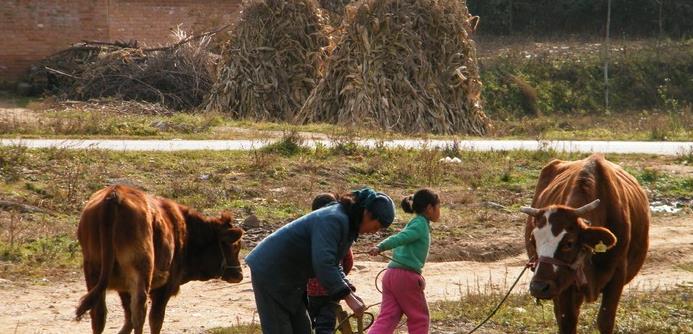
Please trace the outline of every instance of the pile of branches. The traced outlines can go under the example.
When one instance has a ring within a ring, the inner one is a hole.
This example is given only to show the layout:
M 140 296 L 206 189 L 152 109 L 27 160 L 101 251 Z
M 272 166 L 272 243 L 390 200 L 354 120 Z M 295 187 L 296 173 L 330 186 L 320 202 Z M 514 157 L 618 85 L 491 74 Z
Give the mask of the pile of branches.
M 326 72 L 297 115 L 297 122 L 325 122 L 349 125 L 356 124 L 404 132 L 460 133 L 482 135 L 488 131 L 489 121 L 481 109 L 480 100 L 481 83 L 477 63 L 475 46 L 469 37 L 470 17 L 465 2 L 457 0 L 370 0 L 347 8 L 341 38 L 326 65 Z
M 132 100 L 124 100 L 116 98 L 102 98 L 98 99 L 92 99 L 87 101 L 65 100 L 56 101 L 49 109 L 55 111 L 74 110 L 97 111 L 110 115 L 164 115 L 169 116 L 174 114 L 173 110 L 158 103 Z
M 249 118 L 258 120 L 289 121 L 300 108 L 319 80 L 330 42 L 324 18 L 316 0 L 266 0 L 247 3 L 242 12 L 242 16 L 235 28 L 232 37 L 225 46 L 218 69 L 217 80 L 212 87 L 207 104 L 207 110 L 228 112 L 235 118 Z
M 192 109 L 201 105 L 213 82 L 213 57 L 206 51 L 213 32 L 195 36 L 187 36 L 180 29 L 176 34 L 178 42 L 170 46 L 155 48 L 139 48 L 136 41 L 111 43 L 103 42 L 84 42 L 62 51 L 46 59 L 34 67 L 29 76 L 29 80 L 35 91 L 45 91 L 66 99 L 81 100 L 108 97 L 157 103 L 176 110 Z

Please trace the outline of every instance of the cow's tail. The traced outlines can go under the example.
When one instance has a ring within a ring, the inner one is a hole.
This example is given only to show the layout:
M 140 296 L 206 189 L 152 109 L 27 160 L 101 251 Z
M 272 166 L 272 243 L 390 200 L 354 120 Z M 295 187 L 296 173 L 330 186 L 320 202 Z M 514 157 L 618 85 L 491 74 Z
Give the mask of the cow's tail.
M 85 313 L 94 308 L 101 299 L 102 299 L 108 285 L 108 281 L 115 263 L 114 246 L 113 239 L 117 216 L 117 213 L 120 200 L 116 188 L 113 188 L 110 193 L 106 196 L 102 207 L 99 232 L 101 256 L 101 264 L 99 277 L 96 285 L 91 289 L 81 299 L 76 311 L 76 320 L 80 320 Z

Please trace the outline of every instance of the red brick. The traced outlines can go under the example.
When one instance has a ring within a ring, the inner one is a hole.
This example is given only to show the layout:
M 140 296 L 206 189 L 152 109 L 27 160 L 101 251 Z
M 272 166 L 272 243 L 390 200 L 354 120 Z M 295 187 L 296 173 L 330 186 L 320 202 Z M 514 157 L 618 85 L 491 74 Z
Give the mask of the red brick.
M 31 64 L 41 59 L 82 40 L 101 40 L 106 41 L 135 39 L 146 45 L 156 45 L 170 43 L 172 30 L 181 22 L 186 30 L 192 27 L 198 32 L 215 28 L 209 24 L 224 24 L 237 17 L 242 0 L 62 0 L 24 0 L 22 1 L 9 1 L 0 8 L 0 29 L 7 38 L 0 49 L 0 83 L 16 80 L 28 70 Z

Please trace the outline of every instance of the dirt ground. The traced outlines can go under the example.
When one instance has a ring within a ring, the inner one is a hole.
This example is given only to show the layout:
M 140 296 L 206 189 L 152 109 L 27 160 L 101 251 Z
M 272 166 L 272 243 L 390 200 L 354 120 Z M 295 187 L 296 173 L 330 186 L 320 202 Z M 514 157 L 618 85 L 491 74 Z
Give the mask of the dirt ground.
M 62 277 L 46 277 L 41 284 L 29 284 L 19 281 L 0 280 L 0 333 L 85 333 L 91 331 L 88 317 L 79 323 L 73 320 L 74 309 L 85 288 L 81 274 L 75 272 Z M 240 284 L 228 284 L 217 280 L 205 282 L 192 282 L 182 286 L 180 294 L 172 299 L 167 309 L 164 331 L 168 333 L 202 333 L 213 327 L 227 327 L 233 324 L 257 322 L 253 296 L 247 269 L 246 278 Z M 693 216 L 658 215 L 654 220 L 650 235 L 651 243 L 648 260 L 640 273 L 626 290 L 650 290 L 676 286 L 693 284 L 693 274 L 689 267 L 693 260 Z M 505 291 L 519 273 L 526 259 L 524 253 L 490 262 L 461 261 L 428 263 L 424 272 L 427 282 L 426 291 L 429 302 L 444 300 L 457 300 L 469 291 L 476 292 Z M 380 301 L 380 297 L 374 286 L 375 275 L 386 265 L 364 255 L 359 255 L 350 278 L 357 287 L 358 293 L 369 305 Z M 116 333 L 124 318 L 117 295 L 111 291 L 107 296 L 107 304 L 109 311 L 106 333 Z M 530 275 L 526 273 L 516 291 L 526 291 Z

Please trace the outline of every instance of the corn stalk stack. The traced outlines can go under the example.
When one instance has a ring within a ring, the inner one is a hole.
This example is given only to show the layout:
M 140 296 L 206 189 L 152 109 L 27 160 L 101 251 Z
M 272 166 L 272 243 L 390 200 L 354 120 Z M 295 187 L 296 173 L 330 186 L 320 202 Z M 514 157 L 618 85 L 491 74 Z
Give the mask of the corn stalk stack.
M 296 117 L 297 123 L 322 122 L 373 127 L 404 132 L 460 133 L 483 135 L 491 125 L 481 108 L 480 99 L 481 84 L 474 45 L 468 34 L 470 17 L 465 2 L 458 0 L 370 0 L 347 7 L 341 37 L 327 63 L 325 74 L 311 94 Z
M 222 60 L 218 68 L 217 80 L 213 86 L 208 98 L 207 109 L 231 113 L 231 117 L 261 120 L 288 121 L 293 119 L 295 112 L 299 110 L 318 81 L 326 57 L 329 40 L 324 19 L 316 0 L 266 0 L 247 3 L 243 9 L 242 16 L 222 53 Z

